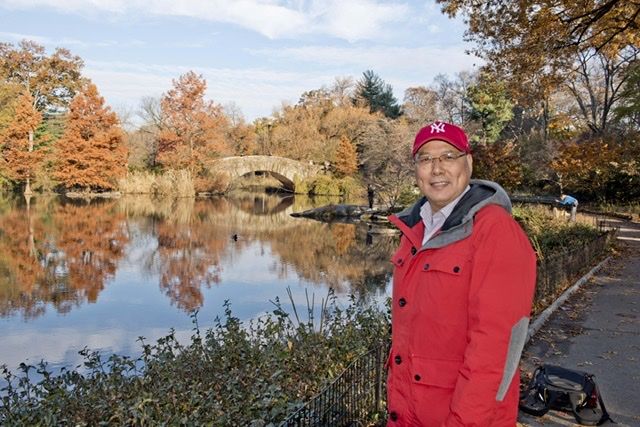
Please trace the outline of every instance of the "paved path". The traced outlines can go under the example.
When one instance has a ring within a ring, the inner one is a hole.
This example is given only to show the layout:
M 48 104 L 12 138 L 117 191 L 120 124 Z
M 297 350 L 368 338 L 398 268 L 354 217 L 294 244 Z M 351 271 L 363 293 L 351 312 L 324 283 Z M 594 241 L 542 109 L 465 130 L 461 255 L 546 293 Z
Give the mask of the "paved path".
M 608 411 L 619 426 L 640 427 L 640 224 L 623 221 L 608 220 L 614 227 L 619 227 L 617 253 L 555 312 L 525 347 L 521 365 L 524 372 L 532 372 L 540 363 L 549 363 L 594 373 Z M 529 416 L 521 412 L 519 420 L 523 426 L 576 426 L 572 415 L 551 410 L 546 416 L 539 418 Z

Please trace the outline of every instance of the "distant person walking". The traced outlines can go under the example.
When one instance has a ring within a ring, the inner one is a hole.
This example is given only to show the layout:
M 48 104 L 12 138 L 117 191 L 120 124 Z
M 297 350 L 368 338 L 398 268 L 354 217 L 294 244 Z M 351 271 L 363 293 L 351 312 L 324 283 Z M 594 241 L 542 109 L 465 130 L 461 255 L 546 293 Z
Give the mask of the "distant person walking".
M 571 207 L 571 213 L 570 220 L 571 222 L 575 222 L 578 203 L 578 201 L 576 198 L 569 195 L 562 193 L 560 199 L 560 203 L 561 205 Z

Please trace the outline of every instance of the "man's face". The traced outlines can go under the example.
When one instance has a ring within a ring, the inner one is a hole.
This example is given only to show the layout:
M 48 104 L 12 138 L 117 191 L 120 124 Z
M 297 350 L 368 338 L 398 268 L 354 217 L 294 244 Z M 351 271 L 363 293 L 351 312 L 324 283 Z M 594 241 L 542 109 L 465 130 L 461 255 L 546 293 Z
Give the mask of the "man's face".
M 428 200 L 434 213 L 438 211 L 460 195 L 469 183 L 472 171 L 472 158 L 470 154 L 451 160 L 444 161 L 436 159 L 430 162 L 420 162 L 419 159 L 426 156 L 434 158 L 450 153 L 454 156 L 464 154 L 443 140 L 432 140 L 422 146 L 415 157 L 416 178 L 418 187 Z

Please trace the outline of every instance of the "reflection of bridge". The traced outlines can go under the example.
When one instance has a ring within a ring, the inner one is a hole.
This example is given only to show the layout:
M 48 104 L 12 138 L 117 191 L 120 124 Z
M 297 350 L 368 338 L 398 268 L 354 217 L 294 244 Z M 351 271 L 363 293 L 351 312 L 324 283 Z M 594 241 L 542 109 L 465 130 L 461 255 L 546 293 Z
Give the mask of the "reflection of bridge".
M 244 201 L 236 199 L 231 199 L 225 200 L 227 203 L 224 213 L 209 216 L 210 223 L 218 223 L 223 227 L 228 228 L 236 233 L 244 233 L 248 232 L 255 233 L 272 232 L 287 229 L 291 227 L 299 226 L 302 223 L 290 215 L 293 211 L 293 197 L 281 199 L 277 196 L 262 196 L 251 200 L 247 198 Z
M 244 175 L 254 172 L 268 172 L 272 176 L 281 182 L 286 189 L 292 191 L 295 189 L 295 182 L 304 179 L 317 175 L 320 171 L 321 167 L 317 165 L 309 164 L 286 158 L 274 156 L 239 156 L 217 159 L 210 164 L 210 170 L 215 173 L 225 175 L 229 178 L 229 182 Z

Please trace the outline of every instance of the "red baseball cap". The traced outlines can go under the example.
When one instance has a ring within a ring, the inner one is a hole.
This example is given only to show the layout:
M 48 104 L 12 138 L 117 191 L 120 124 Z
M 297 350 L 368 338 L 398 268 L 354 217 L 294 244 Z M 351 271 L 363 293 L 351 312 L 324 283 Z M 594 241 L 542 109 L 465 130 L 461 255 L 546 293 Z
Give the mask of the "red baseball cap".
M 466 133 L 459 127 L 452 124 L 440 121 L 437 121 L 422 128 L 416 135 L 413 146 L 412 155 L 414 156 L 423 145 L 432 140 L 442 140 L 452 145 L 459 150 L 466 153 L 471 153 L 471 148 Z

